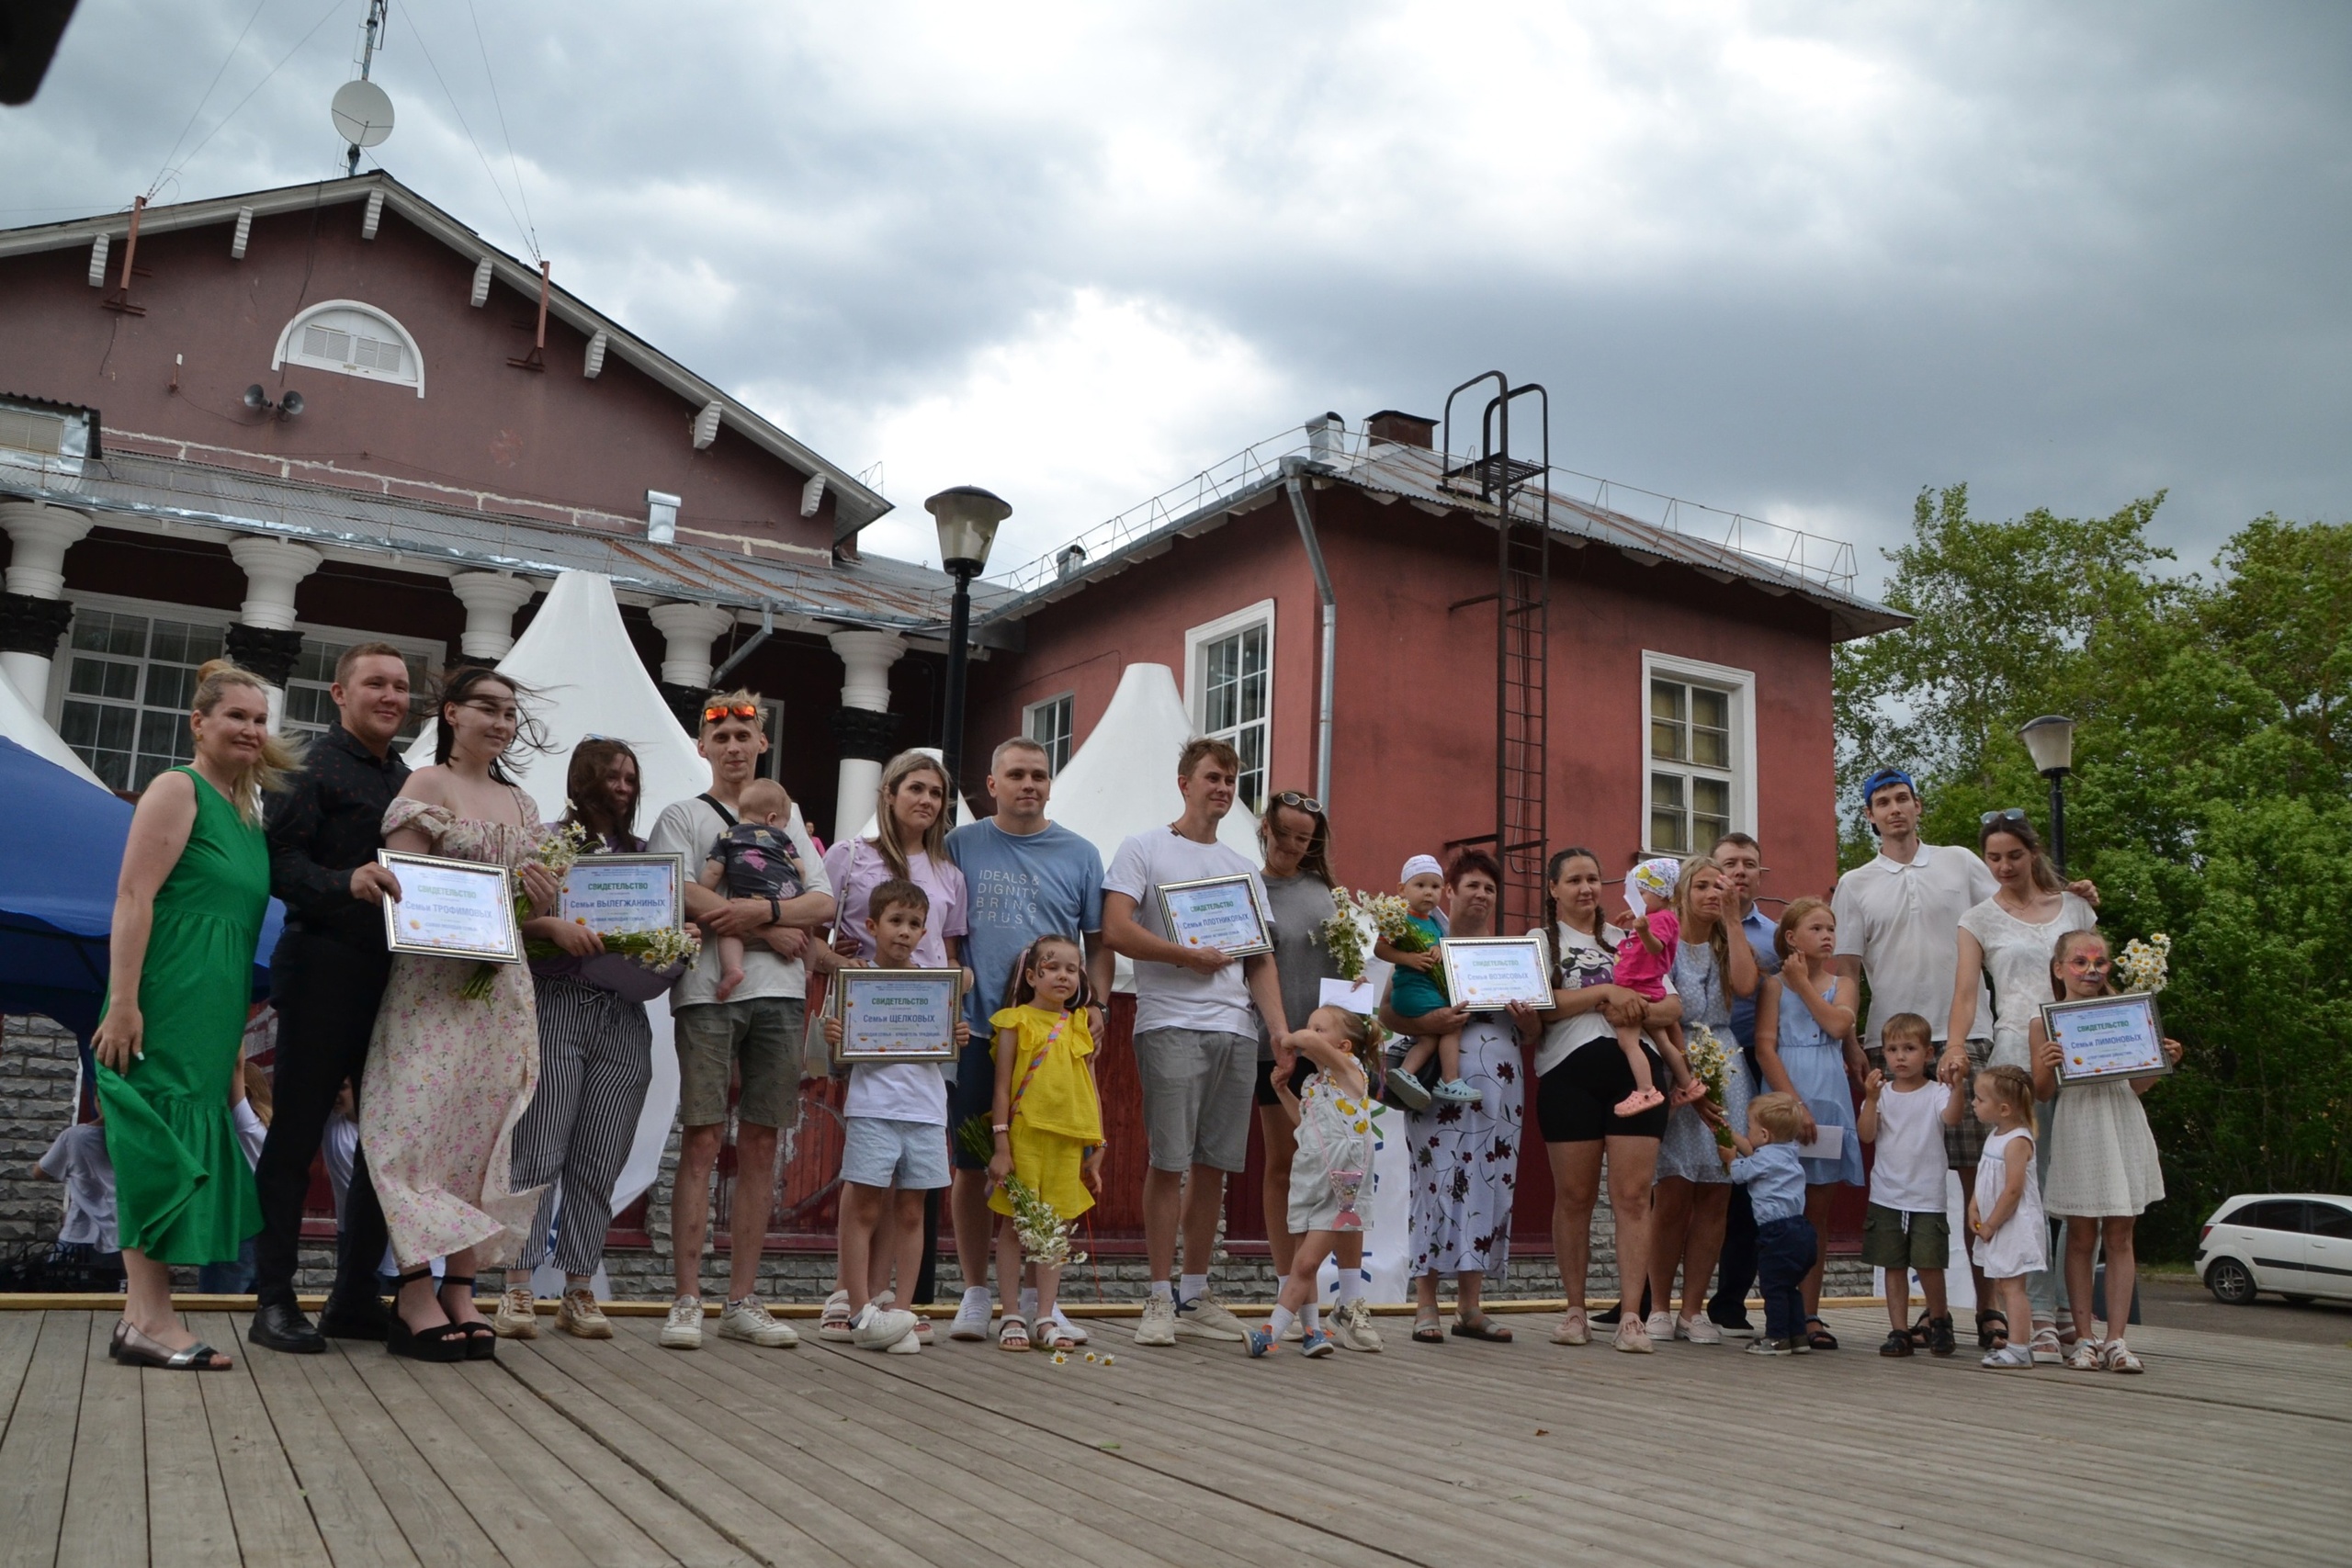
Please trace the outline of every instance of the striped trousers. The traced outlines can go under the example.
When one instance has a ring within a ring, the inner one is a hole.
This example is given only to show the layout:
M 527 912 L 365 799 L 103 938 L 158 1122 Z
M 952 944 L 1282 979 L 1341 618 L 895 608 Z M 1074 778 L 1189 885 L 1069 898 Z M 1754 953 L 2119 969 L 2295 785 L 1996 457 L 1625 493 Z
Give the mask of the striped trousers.
M 536 980 L 540 1056 L 537 1093 L 513 1133 L 513 1182 L 518 1190 L 548 1183 L 516 1267 L 536 1268 L 549 1260 L 549 1233 L 557 1227 L 558 1190 L 551 1184 L 560 1178 L 561 1218 L 552 1260 L 568 1274 L 591 1275 L 601 1262 L 616 1184 L 629 1154 L 651 1075 L 650 1026 L 644 1006 L 571 978 L 542 976 Z

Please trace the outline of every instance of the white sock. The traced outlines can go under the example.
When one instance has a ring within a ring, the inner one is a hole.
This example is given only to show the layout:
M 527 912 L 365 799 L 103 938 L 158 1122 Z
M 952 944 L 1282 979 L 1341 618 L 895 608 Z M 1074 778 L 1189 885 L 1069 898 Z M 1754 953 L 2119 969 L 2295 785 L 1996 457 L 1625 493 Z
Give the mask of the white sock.
M 1149 1290 L 1151 1297 L 1156 1300 L 1166 1301 L 1171 1300 L 1171 1287 L 1167 1280 L 1156 1280 L 1149 1282 Z
M 1019 1314 L 1025 1318 L 1035 1318 L 1038 1301 L 1038 1292 L 1034 1288 L 1023 1288 L 1019 1294 Z
M 1270 1316 L 1268 1332 L 1271 1338 L 1279 1340 L 1288 1328 L 1295 1314 L 1290 1309 L 1277 1303 Z M 1311 1304 L 1306 1310 L 1312 1313 Z
M 1364 1294 L 1365 1282 L 1361 1269 L 1341 1269 L 1339 1272 L 1338 1288 L 1338 1298 L 1340 1304 L 1344 1305 L 1362 1300 Z
M 1302 1307 L 1298 1314 L 1306 1331 L 1312 1333 L 1319 1330 L 1319 1308 L 1316 1300 L 1310 1299 Z
M 1207 1290 L 1207 1277 L 1205 1273 L 1194 1274 L 1186 1273 L 1181 1276 L 1177 1292 L 1179 1300 L 1189 1302 L 1205 1293 Z

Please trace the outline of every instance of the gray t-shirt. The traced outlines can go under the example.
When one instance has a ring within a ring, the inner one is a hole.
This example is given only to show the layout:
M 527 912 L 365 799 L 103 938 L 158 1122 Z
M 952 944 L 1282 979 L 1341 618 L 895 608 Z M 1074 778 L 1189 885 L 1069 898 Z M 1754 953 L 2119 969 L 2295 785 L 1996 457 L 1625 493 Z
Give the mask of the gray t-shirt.
M 1289 877 L 1261 876 L 1272 916 L 1274 952 L 1287 1027 L 1291 1032 L 1304 1028 L 1309 1015 L 1319 1003 L 1321 980 L 1339 977 L 1337 967 L 1323 940 L 1323 928 L 1337 911 L 1334 893 L 1327 884 L 1303 871 Z M 1267 1024 L 1260 1021 L 1261 1061 L 1272 1059 L 1272 1037 Z

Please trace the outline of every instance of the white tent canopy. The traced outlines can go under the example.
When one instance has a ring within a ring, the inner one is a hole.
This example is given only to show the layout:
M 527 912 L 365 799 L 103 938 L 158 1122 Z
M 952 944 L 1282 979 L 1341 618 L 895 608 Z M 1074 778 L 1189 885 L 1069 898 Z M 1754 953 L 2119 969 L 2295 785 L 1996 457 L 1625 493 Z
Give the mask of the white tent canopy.
M 39 756 L 64 769 L 96 787 L 106 787 L 94 773 L 30 705 L 5 674 L 0 674 L 0 735 Z
M 1047 818 L 1080 833 L 1095 845 L 1107 866 L 1122 841 L 1132 834 L 1173 821 L 1183 814 L 1183 801 L 1177 785 L 1177 762 L 1184 746 L 1196 734 L 1169 667 L 1154 663 L 1127 664 L 1110 704 L 1084 743 L 1054 780 Z M 1262 863 L 1256 817 L 1245 807 L 1237 806 L 1220 824 L 1219 840 L 1255 865 Z

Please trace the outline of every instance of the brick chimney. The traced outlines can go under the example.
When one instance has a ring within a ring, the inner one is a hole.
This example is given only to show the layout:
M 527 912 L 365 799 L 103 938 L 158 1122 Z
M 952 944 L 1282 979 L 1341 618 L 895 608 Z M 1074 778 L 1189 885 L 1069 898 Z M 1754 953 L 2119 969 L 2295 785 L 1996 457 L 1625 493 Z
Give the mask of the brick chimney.
M 1370 415 L 1366 422 L 1367 434 L 1372 442 L 1432 449 L 1437 421 L 1393 410 L 1384 410 Z

